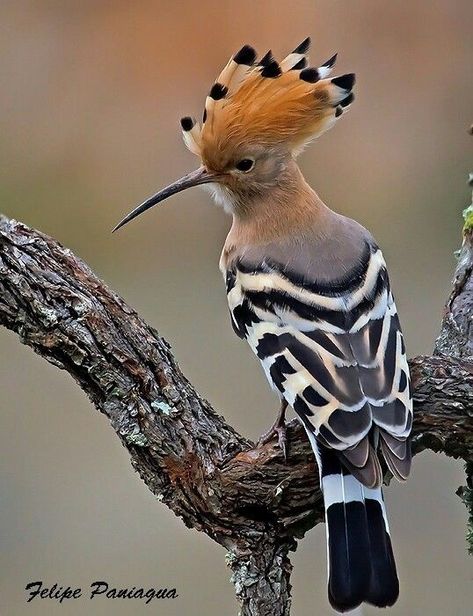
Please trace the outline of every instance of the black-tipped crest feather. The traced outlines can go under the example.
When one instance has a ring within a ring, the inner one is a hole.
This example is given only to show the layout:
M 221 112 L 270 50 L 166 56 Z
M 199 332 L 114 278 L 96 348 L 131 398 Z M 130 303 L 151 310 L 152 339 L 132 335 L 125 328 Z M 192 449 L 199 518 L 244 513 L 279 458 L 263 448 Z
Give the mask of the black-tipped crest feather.
M 274 58 L 271 50 L 267 50 L 269 51 L 259 60 L 258 65 L 264 67 L 265 67 L 275 60 L 274 59 Z
M 311 41 L 310 37 L 308 37 L 302 41 L 293 51 L 292 53 L 299 54 L 306 54 L 309 50 L 311 42 Z
M 236 63 L 249 66 L 253 65 L 256 59 L 256 52 L 254 48 L 248 45 L 244 45 L 235 55 L 233 59 Z
M 337 59 L 338 53 L 335 53 L 334 55 L 321 65 L 322 67 L 329 68 L 333 67 L 335 64 Z
M 261 72 L 261 76 L 265 78 L 275 78 L 279 77 L 282 73 L 281 69 L 277 61 L 273 59 L 267 64 L 266 64 Z
M 304 57 L 295 64 L 290 70 L 300 70 L 304 69 L 307 65 L 308 63 L 306 58 Z
M 307 67 L 306 53 L 309 49 L 310 41 L 308 37 L 280 62 L 276 61 L 270 49 L 258 62 L 253 46 L 245 45 L 231 57 L 217 78 L 206 99 L 202 130 L 197 126 L 192 129 L 192 136 L 197 146 L 185 138 L 186 143 L 191 151 L 202 153 L 208 152 L 211 158 L 213 148 L 231 147 L 231 143 L 256 141 L 267 146 L 285 142 L 297 156 L 304 145 L 330 128 L 354 98 L 349 96 L 354 83 L 354 74 L 349 74 L 327 79 L 337 57 L 336 53 L 318 67 Z
M 181 124 L 182 130 L 187 131 L 185 132 L 191 131 L 195 124 L 195 120 L 189 116 L 188 116 L 181 118 L 180 122 Z
M 316 68 L 306 68 L 301 71 L 300 75 L 300 79 L 309 83 L 316 83 L 320 78 L 318 71 Z
M 355 97 L 353 92 L 349 92 L 351 93 L 339 103 L 342 107 L 346 107 L 350 105 L 354 100 Z
M 217 82 L 212 87 L 210 91 L 209 95 L 212 99 L 216 101 L 220 100 L 225 97 L 228 92 L 228 88 L 225 86 Z
M 348 91 L 352 89 L 355 83 L 355 73 L 350 73 L 338 77 L 332 78 L 331 81 L 333 84 L 339 87 Z

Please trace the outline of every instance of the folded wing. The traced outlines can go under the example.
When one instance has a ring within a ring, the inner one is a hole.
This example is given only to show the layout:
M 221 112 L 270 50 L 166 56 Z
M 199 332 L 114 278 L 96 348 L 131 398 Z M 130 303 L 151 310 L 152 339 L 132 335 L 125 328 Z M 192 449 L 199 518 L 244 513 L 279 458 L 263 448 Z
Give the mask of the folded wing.
M 350 276 L 324 284 L 298 275 L 279 263 L 265 260 L 256 265 L 240 259 L 227 274 L 227 290 L 233 325 L 238 335 L 245 338 L 260 359 L 269 381 L 294 409 L 307 430 L 322 444 L 336 451 L 349 471 L 368 487 L 380 486 L 382 476 L 376 452 L 379 445 L 389 468 L 398 479 L 405 479 L 409 472 L 411 459 L 408 438 L 412 423 L 412 411 L 407 360 L 402 335 L 383 257 L 378 247 L 367 243 L 360 262 Z

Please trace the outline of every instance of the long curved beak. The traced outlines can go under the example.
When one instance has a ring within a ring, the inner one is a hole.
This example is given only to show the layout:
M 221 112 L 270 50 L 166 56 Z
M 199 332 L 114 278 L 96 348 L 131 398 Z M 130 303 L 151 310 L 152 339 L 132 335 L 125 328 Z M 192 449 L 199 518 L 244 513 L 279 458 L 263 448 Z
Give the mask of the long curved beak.
M 218 181 L 221 176 L 209 172 L 203 166 L 186 175 L 155 194 L 149 198 L 137 207 L 118 223 L 112 231 L 112 233 L 116 231 L 141 214 L 171 196 L 191 187 L 204 184 Z

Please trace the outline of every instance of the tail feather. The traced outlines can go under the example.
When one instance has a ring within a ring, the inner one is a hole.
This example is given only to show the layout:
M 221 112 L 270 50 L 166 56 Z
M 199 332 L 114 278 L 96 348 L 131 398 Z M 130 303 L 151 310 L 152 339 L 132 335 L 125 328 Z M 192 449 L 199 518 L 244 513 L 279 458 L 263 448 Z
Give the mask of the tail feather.
M 409 475 L 412 459 L 410 438 L 397 438 L 387 433 L 383 430 L 380 435 L 380 444 L 383 455 L 389 469 L 399 481 L 405 481 Z
M 358 481 L 341 462 L 338 453 L 319 444 L 313 435 L 309 436 L 318 461 L 320 476 L 320 483 L 324 497 L 327 532 L 328 578 L 328 595 L 332 607 L 340 612 L 352 610 L 363 602 L 367 602 L 379 607 L 391 606 L 398 598 L 399 586 L 381 488 L 368 488 Z
M 399 593 L 399 584 L 389 531 L 384 502 L 381 487 L 373 490 L 363 487 L 370 540 L 370 548 L 371 570 L 370 586 L 366 601 L 378 607 L 385 607 L 393 605 L 397 600 Z
M 369 578 L 366 574 L 370 566 L 368 548 L 369 540 L 366 514 L 362 500 L 353 500 L 348 502 L 334 503 L 329 505 L 326 510 L 328 558 L 329 566 L 328 589 L 329 599 L 332 606 L 339 611 L 351 610 L 361 604 L 367 595 L 369 588 Z M 336 479 L 342 491 L 353 486 L 347 485 L 348 475 L 340 476 Z M 332 493 L 334 480 L 330 486 L 324 485 L 324 493 Z

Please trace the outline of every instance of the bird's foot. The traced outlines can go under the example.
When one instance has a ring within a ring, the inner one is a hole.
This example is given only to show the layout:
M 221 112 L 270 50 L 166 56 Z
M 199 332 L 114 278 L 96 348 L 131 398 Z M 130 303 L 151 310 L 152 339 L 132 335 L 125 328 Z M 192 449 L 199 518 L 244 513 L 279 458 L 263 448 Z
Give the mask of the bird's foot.
M 261 436 L 258 442 L 258 446 L 264 445 L 271 441 L 273 437 L 277 436 L 278 445 L 282 452 L 284 457 L 284 460 L 287 461 L 287 432 L 286 428 L 285 421 L 281 423 L 278 419 L 273 425 L 270 429 Z

